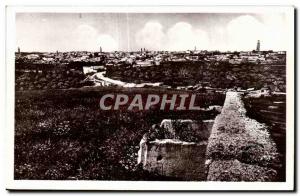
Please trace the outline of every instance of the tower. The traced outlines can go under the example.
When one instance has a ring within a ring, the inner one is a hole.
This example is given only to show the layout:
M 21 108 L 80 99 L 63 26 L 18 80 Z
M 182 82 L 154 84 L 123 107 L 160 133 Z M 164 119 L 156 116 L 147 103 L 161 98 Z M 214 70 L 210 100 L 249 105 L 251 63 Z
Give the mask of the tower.
M 102 53 L 102 47 L 100 45 L 100 53 Z
M 256 51 L 260 51 L 260 40 L 258 40 L 257 43 Z
M 18 47 L 18 54 L 20 54 L 20 47 Z

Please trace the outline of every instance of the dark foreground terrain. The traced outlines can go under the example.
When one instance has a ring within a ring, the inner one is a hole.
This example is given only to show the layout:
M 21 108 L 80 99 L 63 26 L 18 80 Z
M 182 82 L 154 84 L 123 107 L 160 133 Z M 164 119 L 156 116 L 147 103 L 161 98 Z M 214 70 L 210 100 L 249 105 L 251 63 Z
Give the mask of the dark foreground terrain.
M 248 98 L 244 99 L 245 106 L 247 110 L 247 115 L 251 118 L 255 119 L 261 123 L 265 123 L 268 127 L 272 138 L 276 144 L 278 151 L 280 154 L 280 161 L 283 165 L 282 169 L 279 174 L 280 180 L 285 181 L 285 165 L 286 143 L 286 95 L 273 95 L 271 96 L 263 96 L 259 98 Z
M 151 174 L 136 166 L 137 160 L 138 145 L 144 133 L 148 131 L 151 126 L 156 123 L 160 123 L 162 119 L 167 118 L 177 119 L 178 118 L 185 118 L 199 120 L 214 118 L 218 113 L 217 111 L 188 111 L 162 111 L 158 110 L 140 111 L 134 111 L 130 112 L 126 110 L 110 111 L 101 111 L 99 108 L 99 100 L 102 94 L 115 92 L 119 93 L 124 90 L 117 88 L 93 88 L 89 89 L 80 89 L 36 91 L 17 91 L 15 102 L 15 161 L 14 169 L 15 179 L 28 179 L 43 180 L 48 179 L 59 180 L 63 180 L 67 179 L 72 180 L 80 179 L 93 180 L 182 180 L 164 177 L 154 173 Z M 199 103 L 203 108 L 212 105 L 223 105 L 225 95 L 219 93 L 203 94 Z M 165 91 L 150 89 L 137 90 L 131 89 L 128 93 L 161 93 Z

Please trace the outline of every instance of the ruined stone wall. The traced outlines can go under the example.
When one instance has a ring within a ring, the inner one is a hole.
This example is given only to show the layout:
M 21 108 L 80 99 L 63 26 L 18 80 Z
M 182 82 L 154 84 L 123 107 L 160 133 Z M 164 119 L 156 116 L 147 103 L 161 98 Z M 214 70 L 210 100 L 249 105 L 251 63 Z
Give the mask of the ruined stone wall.
M 277 181 L 277 171 L 281 166 L 279 162 L 276 145 L 271 138 L 266 126 L 246 116 L 246 110 L 241 99 L 241 94 L 237 92 L 227 92 L 225 102 L 221 114 L 216 117 L 215 122 L 213 126 L 211 135 L 208 141 L 207 151 L 208 173 L 207 180 L 212 181 Z
M 278 171 L 282 166 L 278 157 L 277 147 L 271 137 L 267 127 L 263 124 L 246 116 L 246 110 L 243 102 L 241 98 L 242 94 L 238 92 L 227 92 L 226 97 L 222 111 L 216 118 L 211 130 L 207 129 L 208 141 L 206 139 L 200 142 L 184 142 L 177 139 L 171 139 L 157 140 L 146 143 L 145 141 L 140 150 L 140 162 L 142 162 L 145 169 L 152 172 L 156 172 L 162 175 L 176 177 L 186 180 L 230 181 L 278 181 Z M 195 129 L 195 131 L 200 131 L 200 129 Z
M 145 169 L 152 172 L 156 172 L 161 175 L 175 177 L 185 180 L 206 180 L 205 157 L 207 142 L 196 143 L 179 141 L 167 139 L 165 140 L 157 140 L 149 143 L 148 148 L 147 162 L 143 169 Z
M 182 123 L 182 125 L 187 125 L 191 132 L 199 133 L 196 135 L 203 140 L 195 142 L 191 141 L 187 142 L 178 139 L 178 137 L 182 137 L 182 133 L 174 127 L 174 121 L 168 119 L 162 120 L 161 126 L 171 133 L 171 137 L 167 139 L 158 140 L 147 142 L 145 140 L 141 140 L 139 153 L 138 162 L 139 163 L 143 164 L 143 168 L 148 171 L 157 173 L 161 175 L 172 177 L 176 177 L 180 179 L 187 180 L 206 180 L 206 170 L 205 166 L 206 156 L 205 158 L 207 144 L 207 140 L 211 132 L 214 120 L 206 120 L 200 123 L 195 121 L 189 120 L 179 120 L 175 123 Z M 188 138 L 191 139 L 192 137 Z

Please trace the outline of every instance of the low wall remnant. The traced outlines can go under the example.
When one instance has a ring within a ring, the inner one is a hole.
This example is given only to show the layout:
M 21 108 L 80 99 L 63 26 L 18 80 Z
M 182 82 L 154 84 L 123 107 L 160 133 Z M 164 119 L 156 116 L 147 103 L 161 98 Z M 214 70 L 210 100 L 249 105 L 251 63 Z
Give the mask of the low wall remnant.
M 208 141 L 207 152 L 207 158 L 209 163 L 207 180 L 212 181 L 232 181 L 232 179 L 239 181 L 276 181 L 276 170 L 280 167 L 276 145 L 271 138 L 266 126 L 265 125 L 247 117 L 246 114 L 246 110 L 241 99 L 242 94 L 237 92 L 227 92 L 225 102 L 221 113 L 216 118 Z

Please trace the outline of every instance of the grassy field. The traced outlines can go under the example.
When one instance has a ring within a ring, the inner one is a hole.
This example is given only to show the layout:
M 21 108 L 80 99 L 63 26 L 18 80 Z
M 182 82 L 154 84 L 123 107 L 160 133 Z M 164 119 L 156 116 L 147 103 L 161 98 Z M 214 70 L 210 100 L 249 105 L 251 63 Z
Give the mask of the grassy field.
M 175 180 L 149 173 L 136 166 L 137 160 L 138 145 L 144 133 L 148 131 L 151 126 L 156 123 L 160 123 L 162 119 L 167 118 L 177 119 L 178 118 L 186 118 L 198 120 L 209 119 L 213 118 L 217 115 L 216 111 L 205 112 L 193 111 L 163 111 L 159 110 L 139 111 L 128 111 L 124 110 L 112 111 L 103 111 L 99 109 L 99 101 L 102 94 L 109 93 L 119 93 L 126 92 L 130 94 L 143 93 L 141 94 L 154 93 L 162 93 L 166 90 L 158 89 L 131 89 L 131 90 L 119 88 L 86 88 L 86 89 L 19 91 L 16 92 L 15 104 L 15 179 L 37 179 L 41 180 L 46 179 L 61 180 L 65 179 L 74 180 L 78 179 L 95 180 Z M 208 95 L 202 94 L 200 101 L 203 107 L 211 105 L 222 105 L 225 97 L 223 94 L 212 94 Z M 179 92 L 171 90 L 167 93 Z

